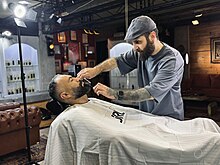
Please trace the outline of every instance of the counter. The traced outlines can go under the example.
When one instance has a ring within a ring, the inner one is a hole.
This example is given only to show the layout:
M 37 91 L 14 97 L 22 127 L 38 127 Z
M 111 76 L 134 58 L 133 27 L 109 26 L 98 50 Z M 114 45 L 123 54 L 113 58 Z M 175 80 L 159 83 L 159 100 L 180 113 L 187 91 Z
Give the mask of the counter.
M 48 91 L 42 91 L 40 92 L 30 93 L 26 93 L 26 102 L 29 103 L 38 102 L 48 100 L 50 99 L 50 97 L 48 93 Z M 4 97 L 0 97 L 0 103 L 5 102 L 16 102 L 23 103 L 23 94 L 18 94 L 16 95 L 9 95 Z

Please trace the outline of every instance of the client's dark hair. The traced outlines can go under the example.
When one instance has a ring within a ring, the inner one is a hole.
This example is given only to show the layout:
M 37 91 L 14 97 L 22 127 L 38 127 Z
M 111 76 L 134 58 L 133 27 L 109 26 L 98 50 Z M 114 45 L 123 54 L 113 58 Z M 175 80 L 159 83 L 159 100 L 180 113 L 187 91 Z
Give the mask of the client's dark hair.
M 48 87 L 48 91 L 51 98 L 57 101 L 61 101 L 61 100 L 58 94 L 57 84 L 56 79 L 59 75 L 55 75 L 50 82 Z
M 48 86 L 48 90 L 50 97 L 54 100 L 49 101 L 47 105 L 47 109 L 48 109 L 52 112 L 57 115 L 59 114 L 69 106 L 68 104 L 63 102 L 59 96 L 59 92 L 58 92 L 56 79 L 59 75 L 60 74 L 56 75 L 55 75 L 50 82 Z

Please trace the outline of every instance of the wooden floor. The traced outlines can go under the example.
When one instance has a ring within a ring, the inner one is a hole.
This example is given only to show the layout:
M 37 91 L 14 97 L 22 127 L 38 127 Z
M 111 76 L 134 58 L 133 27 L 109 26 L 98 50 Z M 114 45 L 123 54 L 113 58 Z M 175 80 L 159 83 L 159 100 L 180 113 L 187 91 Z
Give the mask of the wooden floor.
M 50 126 L 50 125 L 56 117 L 57 116 L 54 116 L 52 115 L 51 119 L 46 120 L 42 120 L 40 124 L 40 129 L 46 128 Z

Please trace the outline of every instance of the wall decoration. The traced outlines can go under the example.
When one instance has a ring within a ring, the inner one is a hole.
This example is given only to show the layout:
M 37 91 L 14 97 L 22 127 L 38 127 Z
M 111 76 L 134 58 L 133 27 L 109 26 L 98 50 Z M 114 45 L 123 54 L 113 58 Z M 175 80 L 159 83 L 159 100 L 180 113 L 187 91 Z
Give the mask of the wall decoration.
M 76 31 L 70 31 L 70 38 L 72 41 L 76 41 L 77 39 L 77 35 Z
M 82 43 L 88 43 L 88 35 L 83 33 L 82 36 Z
M 61 54 L 60 47 L 60 45 L 54 45 L 54 53 L 57 54 Z
M 55 67 L 56 73 L 61 73 L 62 72 L 61 67 L 61 60 L 60 59 L 56 59 L 55 62 Z
M 61 32 L 57 34 L 57 38 L 59 43 L 65 43 L 66 41 L 66 37 L 65 32 Z
M 81 61 L 77 63 L 80 65 L 81 65 L 81 69 L 83 69 L 87 67 L 87 62 L 85 61 Z
M 74 63 L 72 64 L 76 64 L 80 57 L 79 56 L 79 47 L 78 43 L 76 43 L 72 42 L 74 43 L 69 43 L 68 46 L 68 61 Z
M 87 58 L 88 56 L 88 44 L 84 44 L 84 48 L 85 56 L 83 57 Z
M 211 50 L 211 62 L 214 63 L 220 63 L 220 38 L 219 37 L 217 38 L 211 38 L 211 44 L 210 42 L 211 48 L 210 47 Z
M 69 67 L 70 65 L 71 67 L 71 63 L 69 62 L 64 62 L 63 65 L 63 71 L 68 71 Z
M 94 67 L 96 65 L 95 60 L 88 60 L 88 67 Z
M 77 43 L 79 44 L 79 58 L 80 62 L 82 60 L 82 56 L 81 53 L 82 55 L 81 50 L 81 42 Z
M 69 54 L 68 49 L 68 44 L 62 44 L 62 49 L 63 47 L 62 52 L 64 62 L 67 61 L 68 61 L 68 52 Z
M 88 48 L 88 52 L 86 53 L 90 54 L 94 54 L 95 52 L 95 47 L 93 46 L 89 46 Z

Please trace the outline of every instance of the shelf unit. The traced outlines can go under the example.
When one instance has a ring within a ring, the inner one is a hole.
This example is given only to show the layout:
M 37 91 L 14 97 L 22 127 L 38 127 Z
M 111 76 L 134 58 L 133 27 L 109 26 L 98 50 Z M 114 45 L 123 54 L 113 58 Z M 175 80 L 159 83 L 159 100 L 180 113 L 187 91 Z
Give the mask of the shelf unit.
M 3 86 L 2 97 L 6 97 L 10 95 L 21 95 L 22 91 L 21 73 L 20 66 L 20 61 L 18 48 L 18 44 L 14 44 L 4 50 L 4 62 L 3 64 L 4 68 L 2 74 L 2 84 Z M 23 66 L 25 78 L 25 83 L 26 91 L 27 93 L 31 93 L 38 92 L 39 90 L 39 72 L 38 59 L 37 50 L 30 46 L 26 44 L 22 44 L 22 50 Z
M 136 69 L 126 75 L 121 75 L 118 69 L 118 68 L 113 69 L 115 70 L 110 71 L 110 87 L 116 89 L 134 89 L 138 88 L 137 77 L 137 71 Z
M 121 75 L 121 74 L 118 68 L 116 68 L 110 71 L 110 87 L 116 89 L 136 89 L 138 88 L 137 75 L 137 71 L 136 69 L 129 73 L 125 75 Z M 125 41 L 112 41 L 112 45 L 114 45 L 110 50 L 110 57 L 116 57 L 121 55 L 132 49 L 132 45 L 124 42 Z

